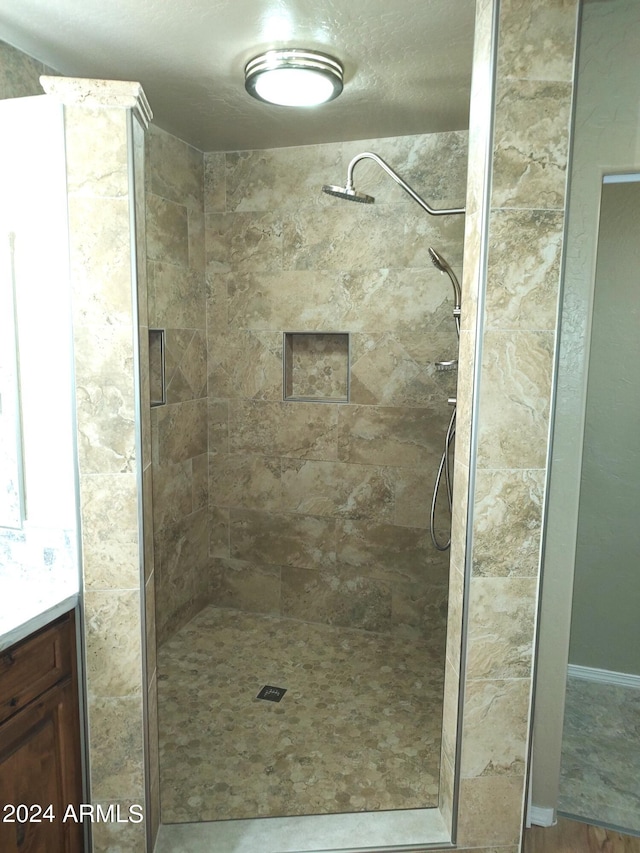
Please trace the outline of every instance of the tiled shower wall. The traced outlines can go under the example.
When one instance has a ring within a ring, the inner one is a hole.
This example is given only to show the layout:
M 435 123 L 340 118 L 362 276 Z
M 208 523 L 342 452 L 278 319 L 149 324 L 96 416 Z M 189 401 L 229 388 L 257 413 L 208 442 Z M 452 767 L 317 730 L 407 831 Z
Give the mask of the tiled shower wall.
M 376 151 L 435 207 L 456 207 L 464 202 L 468 134 L 452 133 L 205 156 L 210 497 L 212 515 L 213 601 L 221 606 L 383 632 L 443 637 L 448 581 L 448 555 L 433 548 L 428 531 L 430 500 L 451 410 L 446 401 L 455 393 L 455 372 L 438 372 L 434 363 L 458 356 L 451 284 L 431 263 L 426 249 L 433 244 L 461 274 L 464 216 L 429 217 L 372 161 L 361 162 L 354 173 L 357 187 L 377 197 L 375 205 L 350 204 L 321 193 L 321 185 L 344 182 L 348 161 L 360 151 Z M 283 401 L 283 332 L 307 333 L 294 339 L 298 387 L 344 397 L 347 360 L 346 341 L 349 336 L 350 396 L 348 402 Z M 440 538 L 446 541 L 448 518 L 440 514 Z M 332 338 L 312 333 L 343 333 Z
M 42 63 L 4 42 L 0 41 L 0 99 L 15 98 L 42 95 L 42 88 L 39 82 L 39 78 L 42 74 L 55 73 Z
M 203 191 L 203 155 L 185 143 L 152 125 L 147 133 L 147 235 L 149 327 L 165 330 L 166 357 L 165 362 L 166 404 L 152 409 L 153 498 L 156 581 L 155 588 L 157 629 L 159 643 L 168 637 L 210 600 L 207 510 L 207 377 Z

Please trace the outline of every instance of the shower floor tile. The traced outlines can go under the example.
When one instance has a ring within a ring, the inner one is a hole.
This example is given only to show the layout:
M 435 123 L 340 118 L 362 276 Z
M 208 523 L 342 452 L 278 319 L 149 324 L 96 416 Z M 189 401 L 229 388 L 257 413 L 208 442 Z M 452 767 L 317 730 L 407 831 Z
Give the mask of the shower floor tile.
M 443 684 L 443 663 L 424 642 L 223 609 L 209 606 L 159 649 L 158 670 L 162 822 L 167 823 L 401 809 L 437 807 Z M 258 700 L 256 696 L 266 684 L 287 689 L 280 702 Z

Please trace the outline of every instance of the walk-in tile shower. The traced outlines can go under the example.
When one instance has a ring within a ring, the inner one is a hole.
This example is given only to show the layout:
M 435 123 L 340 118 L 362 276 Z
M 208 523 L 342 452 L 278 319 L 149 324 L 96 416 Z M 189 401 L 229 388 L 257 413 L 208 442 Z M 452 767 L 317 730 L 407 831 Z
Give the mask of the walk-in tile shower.
M 431 499 L 455 395 L 456 373 L 436 367 L 458 357 L 451 282 L 432 264 L 430 245 L 461 272 L 464 216 L 429 217 L 371 161 L 358 166 L 358 183 L 376 197 L 376 205 L 345 205 L 321 193 L 321 186 L 341 174 L 357 151 L 374 147 L 437 207 L 454 208 L 464 201 L 467 138 L 463 132 L 204 156 L 204 196 L 198 195 L 202 166 L 193 150 L 153 127 L 149 138 L 148 229 L 151 326 L 165 329 L 166 404 L 153 409 L 156 591 L 162 816 L 166 822 L 437 806 L 449 553 L 435 549 L 429 532 Z M 437 512 L 438 538 L 446 540 L 450 522 L 445 495 Z M 256 699 L 265 684 L 287 689 L 279 703 Z

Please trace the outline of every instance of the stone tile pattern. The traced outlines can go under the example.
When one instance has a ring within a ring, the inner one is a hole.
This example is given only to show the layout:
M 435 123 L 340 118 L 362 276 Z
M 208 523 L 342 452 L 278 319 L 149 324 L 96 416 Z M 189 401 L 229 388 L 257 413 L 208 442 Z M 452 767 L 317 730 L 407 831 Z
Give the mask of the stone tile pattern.
M 4 42 L 0 41 L 0 100 L 4 99 L 33 96 L 43 94 L 42 88 L 39 82 L 39 77 L 43 74 L 47 73 L 49 69 L 42 63 Z
M 160 818 L 160 782 L 156 648 L 168 634 L 193 616 L 208 601 L 209 573 L 207 518 L 207 434 L 204 262 L 203 157 L 200 152 L 152 125 L 146 133 L 144 211 L 146 231 L 145 276 L 147 283 L 146 317 L 150 328 L 165 330 L 165 405 L 149 410 L 151 452 L 145 482 L 145 547 L 147 554 L 146 592 L 148 700 L 150 816 L 151 838 L 155 837 Z
M 443 649 L 448 577 L 448 554 L 435 551 L 428 532 L 430 500 L 450 412 L 446 399 L 455 393 L 455 374 L 436 372 L 435 361 L 456 357 L 457 343 L 449 282 L 431 264 L 426 249 L 432 244 L 460 271 L 464 217 L 429 217 L 375 165 L 365 161 L 356 168 L 357 186 L 376 197 L 376 206 L 350 205 L 321 193 L 322 184 L 343 181 L 349 160 L 363 149 L 378 152 L 435 206 L 456 206 L 464 197 L 467 133 L 450 133 L 273 150 L 205 154 L 205 185 L 209 436 L 209 501 L 211 517 L 212 600 L 219 606 L 426 640 Z M 320 395 L 335 393 L 338 368 L 318 343 L 326 333 L 350 333 L 350 402 L 283 401 L 283 335 L 285 331 L 322 333 L 299 357 L 305 374 L 293 373 L 298 386 Z M 449 519 L 441 506 L 438 518 L 442 539 L 448 532 Z
M 558 807 L 563 813 L 626 829 L 636 833 L 640 832 L 640 796 L 637 769 L 640 765 L 640 742 L 638 736 L 638 721 L 640 717 L 640 692 L 637 688 L 592 681 L 569 676 L 567 686 L 562 748 L 561 777 Z
M 160 643 L 209 601 L 211 584 L 208 548 L 207 453 L 208 434 L 206 316 L 204 253 L 204 183 L 203 154 L 152 124 L 147 135 L 146 178 L 146 199 L 148 314 L 150 327 L 165 329 L 166 405 L 151 409 L 153 519 L 155 568 L 154 588 L 157 635 Z
M 458 390 L 460 428 L 457 434 L 451 590 L 443 739 L 443 778 L 452 774 L 456 733 L 450 723 L 457 700 L 461 615 L 457 590 L 468 572 L 468 613 L 460 760 L 459 843 L 465 846 L 518 845 L 521 839 L 539 568 L 539 556 L 557 315 L 577 4 L 574 0 L 545 0 L 534 7 L 519 0 L 478 0 L 477 9 L 466 226 L 461 349 Z M 490 69 L 493 55 L 496 61 L 494 99 Z M 485 161 L 490 163 L 491 182 L 485 181 Z M 474 352 L 482 351 L 481 363 L 474 364 Z M 470 431 L 474 402 L 478 415 Z M 474 399 L 474 377 L 479 387 L 478 399 Z
M 137 423 L 136 398 L 141 392 L 132 370 L 136 362 L 134 342 L 138 333 L 138 315 L 134 309 L 136 290 L 144 312 L 144 278 L 137 282 L 130 269 L 136 246 L 130 230 L 130 206 L 139 203 L 129 178 L 129 163 L 136 153 L 135 172 L 140 184 L 143 148 L 129 150 L 127 128 L 130 118 L 128 110 L 77 106 L 73 102 L 65 106 L 70 246 L 83 567 L 88 732 L 92 801 L 107 804 L 146 803 L 145 770 L 145 694 L 148 688 L 143 650 L 144 622 L 140 613 L 144 593 L 141 569 L 144 541 L 140 517 L 140 484 L 151 453 L 143 438 L 149 435 L 148 423 Z M 113 841 L 125 831 L 118 826 L 98 831 L 93 839 L 94 853 L 113 849 Z M 146 850 L 145 826 L 127 827 L 128 840 L 119 850 Z M 145 352 L 141 350 L 141 373 L 146 376 Z M 143 130 L 138 127 L 133 136 L 139 140 Z
M 419 639 L 408 644 L 404 638 L 253 613 L 241 613 L 209 606 L 163 644 L 159 653 L 160 740 L 163 824 L 255 817 L 334 813 L 432 807 L 437 804 L 443 674 L 441 657 Z M 255 699 L 264 684 L 287 688 L 280 703 Z

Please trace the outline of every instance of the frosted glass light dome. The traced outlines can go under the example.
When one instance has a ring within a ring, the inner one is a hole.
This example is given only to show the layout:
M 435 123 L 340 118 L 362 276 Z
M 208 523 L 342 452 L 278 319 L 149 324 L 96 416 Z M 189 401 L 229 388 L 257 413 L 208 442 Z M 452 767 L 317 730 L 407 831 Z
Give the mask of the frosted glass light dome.
M 286 106 L 315 106 L 329 101 L 335 98 L 341 93 L 343 86 L 343 67 L 335 58 L 318 52 L 295 49 L 271 50 L 252 59 L 245 67 L 245 87 L 252 96 L 265 102 Z

